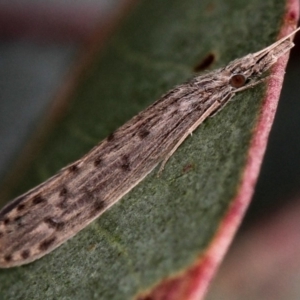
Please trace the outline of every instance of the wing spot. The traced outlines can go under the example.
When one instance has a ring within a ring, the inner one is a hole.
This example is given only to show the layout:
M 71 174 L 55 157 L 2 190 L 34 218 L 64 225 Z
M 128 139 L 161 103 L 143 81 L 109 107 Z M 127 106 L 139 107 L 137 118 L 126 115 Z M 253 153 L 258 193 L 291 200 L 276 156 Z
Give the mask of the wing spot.
M 123 163 L 121 164 L 121 168 L 125 171 L 130 171 L 131 169 L 131 168 L 128 155 L 124 155 L 122 158 Z
M 45 240 L 41 243 L 40 242 L 39 249 L 39 250 L 43 251 L 47 251 L 51 245 L 55 242 L 56 238 L 57 237 L 52 237 L 50 238 L 49 238 Z
M 146 138 L 150 133 L 150 131 L 144 128 L 145 129 L 141 129 L 139 132 L 139 137 L 142 139 Z
M 20 211 L 24 209 L 25 208 L 25 204 L 20 204 L 17 206 L 17 210 Z
M 4 234 L 1 230 L 0 233 L 0 238 L 3 237 Z
M 21 256 L 23 259 L 27 259 L 30 255 L 30 250 L 26 249 L 27 250 L 24 250 L 21 252 Z
M 94 205 L 94 210 L 97 212 L 102 210 L 105 206 L 105 202 L 103 201 L 97 201 Z
M 34 205 L 37 205 L 46 201 L 46 199 L 45 199 L 39 195 L 38 195 L 34 197 L 32 201 L 33 206 Z
M 68 170 L 70 171 L 68 172 L 75 173 L 79 170 L 79 169 L 77 165 L 75 164 L 73 165 L 71 165 Z
M 13 261 L 12 260 L 12 255 L 10 254 L 8 254 L 4 256 L 4 260 L 7 262 Z
M 82 214 L 82 212 L 78 212 L 75 216 L 75 219 L 81 216 Z
M 8 225 L 10 222 L 10 220 L 7 216 L 3 221 L 4 225 Z
M 121 165 L 121 168 L 125 171 L 130 171 L 131 170 L 130 165 L 129 163 L 125 163 Z
M 65 187 L 63 187 L 60 191 L 59 196 L 61 196 L 61 197 L 66 195 L 68 192 L 67 188 Z
M 98 157 L 98 159 L 97 157 L 94 161 L 94 166 L 97 167 L 101 164 L 103 160 L 102 159 Z
M 114 137 L 114 133 L 112 133 L 107 137 L 107 141 L 112 141 L 113 140 L 115 136 Z
M 44 222 L 49 226 L 47 227 L 55 229 L 59 231 L 63 229 L 65 224 L 63 223 L 65 222 L 60 222 L 55 219 L 56 218 L 46 217 L 44 220 Z

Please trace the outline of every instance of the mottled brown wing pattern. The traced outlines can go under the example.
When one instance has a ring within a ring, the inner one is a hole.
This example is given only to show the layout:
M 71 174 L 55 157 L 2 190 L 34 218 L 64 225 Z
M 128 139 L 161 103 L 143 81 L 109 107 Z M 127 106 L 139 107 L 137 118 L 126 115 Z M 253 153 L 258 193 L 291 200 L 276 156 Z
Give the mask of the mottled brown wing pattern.
M 270 68 L 279 58 L 290 50 L 294 45 L 290 38 L 297 30 L 268 47 L 258 52 L 233 61 L 225 67 L 194 78 L 189 82 L 175 88 L 117 130 L 89 152 L 81 159 L 63 169 L 56 175 L 25 194 L 17 198 L 3 208 L 0 212 L 0 267 L 5 268 L 24 264 L 32 261 L 48 253 L 73 236 L 105 211 L 135 186 L 161 161 L 163 166 L 166 161 L 191 132 L 197 128 L 206 118 L 223 108 L 235 93 L 251 87 L 261 82 L 260 76 Z
M 2 209 L 0 213 L 0 267 L 8 267 L 30 262 L 48 253 L 73 236 L 105 211 L 138 183 L 160 162 L 181 136 L 202 113 L 203 105 L 199 105 L 199 88 L 184 85 L 171 92 L 146 110 L 137 115 L 89 152 L 83 158 L 63 169 L 56 175 L 27 193 L 19 197 Z M 180 100 L 184 98 L 186 93 L 188 93 L 192 103 L 190 108 L 181 109 L 182 104 Z M 170 125 L 165 129 L 166 122 Z M 197 109 L 199 114 L 194 114 Z

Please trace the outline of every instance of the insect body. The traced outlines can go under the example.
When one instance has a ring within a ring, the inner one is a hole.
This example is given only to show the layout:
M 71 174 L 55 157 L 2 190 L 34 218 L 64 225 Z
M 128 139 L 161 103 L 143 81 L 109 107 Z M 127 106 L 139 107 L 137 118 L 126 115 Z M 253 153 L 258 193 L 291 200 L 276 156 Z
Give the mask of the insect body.
M 0 212 L 0 267 L 5 268 L 25 264 L 37 259 L 48 253 L 73 236 L 99 216 L 135 186 L 160 163 L 162 169 L 169 158 L 186 138 L 208 117 L 220 110 L 236 93 L 254 86 L 262 81 L 261 77 L 278 59 L 289 51 L 294 45 L 290 39 L 294 32 L 268 47 L 258 52 L 233 61 L 225 67 L 197 77 L 186 83 L 176 87 L 163 96 L 157 101 L 126 123 L 79 160 L 61 170 L 58 174 L 26 193 L 20 196 L 4 207 Z

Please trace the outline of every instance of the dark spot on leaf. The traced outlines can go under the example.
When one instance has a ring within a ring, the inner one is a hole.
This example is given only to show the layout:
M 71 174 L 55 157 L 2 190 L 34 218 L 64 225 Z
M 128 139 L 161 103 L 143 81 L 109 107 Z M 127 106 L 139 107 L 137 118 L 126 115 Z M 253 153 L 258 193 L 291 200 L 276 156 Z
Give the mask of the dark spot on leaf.
M 205 10 L 209 13 L 213 12 L 215 9 L 215 4 L 214 3 L 210 3 L 206 6 Z
M 25 208 L 25 204 L 20 204 L 17 206 L 17 210 L 20 211 L 24 209 Z
M 294 11 L 292 11 L 288 13 L 287 18 L 289 22 L 294 22 L 297 18 L 297 16 Z
M 214 63 L 215 59 L 215 54 L 211 53 L 210 53 L 199 63 L 195 65 L 197 66 L 194 66 L 194 72 L 199 72 L 207 69 Z
M 43 241 L 39 246 L 39 250 L 43 251 L 47 251 L 51 245 L 55 242 L 56 238 L 57 237 L 52 237 L 50 238 L 49 238 Z
M 27 248 L 27 250 L 23 250 L 21 253 L 21 257 L 24 259 L 26 259 L 30 256 L 30 252 Z
M 192 165 L 194 164 L 188 164 L 184 166 L 182 170 L 183 173 L 187 173 L 192 170 L 194 166 Z
M 34 197 L 32 201 L 33 206 L 34 205 L 37 205 L 46 201 L 46 199 L 45 199 L 39 195 L 38 195 Z

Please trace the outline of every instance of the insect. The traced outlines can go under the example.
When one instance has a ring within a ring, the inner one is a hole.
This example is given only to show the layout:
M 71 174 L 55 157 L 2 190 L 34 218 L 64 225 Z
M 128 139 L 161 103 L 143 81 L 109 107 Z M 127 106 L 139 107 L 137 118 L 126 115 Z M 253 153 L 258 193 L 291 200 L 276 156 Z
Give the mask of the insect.
M 0 267 L 4 268 L 16 266 L 31 262 L 43 256 L 59 246 L 85 227 L 120 199 L 135 186 L 161 162 L 160 172 L 164 167 L 167 161 L 186 138 L 207 118 L 213 115 L 225 106 L 236 93 L 252 87 L 258 84 L 263 80 L 262 75 L 282 56 L 287 53 L 294 45 L 291 38 L 300 27 L 290 34 L 266 48 L 253 54 L 249 54 L 239 59 L 234 60 L 224 67 L 194 78 L 188 82 L 178 86 L 171 90 L 154 103 L 122 126 L 80 159 L 64 168 L 56 175 L 7 204 L 0 212 Z

